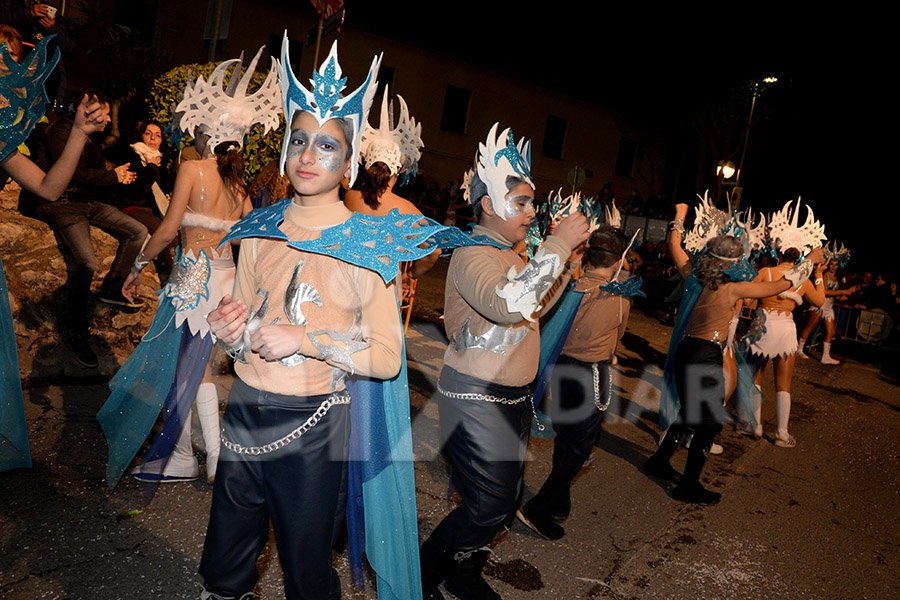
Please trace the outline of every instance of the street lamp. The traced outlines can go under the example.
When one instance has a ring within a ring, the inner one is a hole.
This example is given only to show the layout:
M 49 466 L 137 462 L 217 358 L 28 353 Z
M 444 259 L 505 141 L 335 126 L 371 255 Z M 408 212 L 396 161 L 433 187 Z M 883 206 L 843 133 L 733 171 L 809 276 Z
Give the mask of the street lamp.
M 750 112 L 750 113 L 746 130 L 744 144 L 735 182 L 735 189 L 737 194 L 739 194 L 738 190 L 739 186 L 740 178 L 743 168 L 744 160 L 746 155 L 749 138 L 750 128 L 752 124 L 752 119 L 755 106 L 755 101 L 758 95 L 759 81 L 754 82 L 754 86 Z M 765 77 L 762 81 L 767 84 L 772 84 L 778 81 L 776 77 Z
M 724 179 L 730 179 L 735 173 L 735 164 L 731 161 L 725 161 L 723 160 L 718 162 L 716 170 L 716 175 L 721 177 Z

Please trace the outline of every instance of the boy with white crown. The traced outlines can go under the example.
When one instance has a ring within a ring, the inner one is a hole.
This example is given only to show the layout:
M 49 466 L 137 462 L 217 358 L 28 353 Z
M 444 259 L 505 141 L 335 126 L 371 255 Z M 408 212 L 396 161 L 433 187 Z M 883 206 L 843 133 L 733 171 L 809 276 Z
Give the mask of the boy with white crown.
M 524 239 L 534 214 L 534 188 L 530 173 L 529 143 L 522 139 L 517 145 L 509 128 L 498 136 L 496 123 L 480 146 L 476 167 L 466 174 L 466 193 L 479 221 L 472 234 L 485 236 L 494 244 L 459 248 L 454 252 L 446 279 L 444 324 L 450 342 L 438 386 L 441 436 L 453 469 L 453 481 L 463 502 L 440 523 L 420 549 L 424 598 L 441 598 L 440 584 L 460 600 L 501 598 L 480 575 L 488 553 L 484 550 L 513 511 L 521 489 L 522 469 L 533 412 L 532 387 L 538 368 L 540 337 L 537 318 L 552 307 L 564 288 L 573 267 L 566 268 L 573 251 L 587 239 L 588 224 L 579 212 L 561 221 L 528 264 L 513 249 Z
M 339 189 L 342 178 L 355 179 L 361 129 L 375 92 L 380 56 L 373 59 L 366 82 L 350 95 L 338 96 L 344 87 L 335 44 L 314 78 L 312 92 L 301 85 L 289 68 L 286 33 L 278 70 L 287 127 L 280 163 L 297 193 L 292 200 L 279 203 L 280 209 L 256 211 L 234 229 L 255 230 L 242 241 L 233 298 L 226 296 L 208 320 L 217 339 L 236 360 L 235 378 L 224 421 L 222 450 L 200 570 L 205 582 L 204 598 L 250 598 L 258 577 L 256 562 L 268 539 L 268 519 L 272 517 L 288 599 L 339 599 L 340 581 L 332 565 L 332 548 L 343 521 L 342 513 L 347 494 L 347 463 L 350 428 L 350 396 L 344 383 L 348 373 L 387 379 L 399 373 L 402 356 L 402 331 L 394 291 L 374 272 L 322 254 L 297 250 L 289 244 L 318 239 L 324 229 L 343 223 L 353 214 L 340 202 Z

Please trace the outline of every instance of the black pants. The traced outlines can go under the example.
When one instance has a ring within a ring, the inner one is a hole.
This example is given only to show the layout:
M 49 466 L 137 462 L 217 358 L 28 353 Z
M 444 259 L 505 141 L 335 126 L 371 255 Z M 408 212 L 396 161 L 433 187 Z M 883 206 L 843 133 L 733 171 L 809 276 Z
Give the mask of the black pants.
M 466 552 L 483 547 L 491 541 L 515 508 L 521 492 L 523 468 L 532 419 L 531 387 L 502 386 L 467 376 L 445 366 L 440 376 L 440 387 L 450 392 L 486 394 L 509 399 L 528 396 L 527 400 L 512 405 L 482 400 L 449 398 L 439 393 L 440 429 L 445 451 L 452 465 L 453 481 L 463 502 L 441 522 L 432 534 L 444 547 Z
M 713 342 L 685 336 L 678 347 L 675 363 L 675 379 L 681 405 L 676 421 L 669 429 L 655 457 L 668 460 L 677 448 L 677 439 L 684 435 L 693 433 L 687 461 L 680 485 L 686 486 L 699 483 L 699 477 L 706 460 L 706 450 L 713 442 L 720 431 L 725 414 L 723 406 L 724 396 L 723 355 L 721 347 Z
M 349 405 L 336 405 L 310 430 L 284 448 L 257 457 L 238 455 L 222 446 L 215 483 L 209 524 L 199 571 L 209 591 L 225 596 L 238 597 L 252 590 L 258 579 L 256 563 L 268 540 L 269 518 L 273 523 L 285 584 L 285 597 L 291 600 L 336 600 L 340 598 L 340 581 L 332 565 L 332 549 L 342 523 L 346 498 L 347 459 L 350 426 Z M 259 391 L 235 378 L 224 419 L 224 435 L 230 440 L 245 446 L 260 446 L 279 439 L 307 420 L 327 396 L 293 397 Z
M 527 506 L 534 513 L 568 514 L 571 483 L 580 471 L 584 462 L 589 456 L 600 433 L 605 412 L 600 411 L 595 404 L 594 373 L 591 364 L 561 354 L 553 373 L 551 398 L 542 408 L 551 417 L 553 429 L 556 433 L 551 472 L 539 491 Z M 605 361 L 597 364 L 599 378 L 597 384 L 600 403 L 606 403 L 609 386 L 609 364 Z

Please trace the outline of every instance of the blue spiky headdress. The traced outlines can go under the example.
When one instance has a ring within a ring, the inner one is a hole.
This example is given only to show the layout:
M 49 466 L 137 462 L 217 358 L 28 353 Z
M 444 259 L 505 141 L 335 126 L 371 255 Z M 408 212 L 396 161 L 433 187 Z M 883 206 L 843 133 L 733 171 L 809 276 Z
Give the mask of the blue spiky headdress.
M 353 140 L 346 140 L 352 146 L 350 186 L 354 183 L 357 173 L 362 131 L 377 88 L 377 75 L 382 59 L 381 53 L 374 57 L 365 82 L 348 96 L 340 96 L 346 86 L 347 78 L 343 77 L 337 54 L 337 41 L 334 42 L 327 57 L 310 81 L 312 91 L 300 84 L 291 69 L 289 61 L 289 40 L 285 30 L 282 47 L 281 58 L 277 65 L 283 103 L 283 108 L 288 130 L 284 138 L 280 162 L 280 169 L 283 176 L 290 139 L 289 133 L 295 113 L 304 111 L 309 112 L 321 126 L 330 119 L 341 118 L 351 123 L 353 130 Z
M 22 143 L 26 140 L 34 126 L 45 114 L 45 106 L 50 102 L 43 85 L 58 62 L 61 53 L 57 48 L 50 60 L 46 60 L 48 42 L 54 36 L 47 36 L 38 42 L 21 65 L 12 59 L 6 43 L 0 43 L 0 56 L 4 65 L 0 65 L 0 161 L 4 160 Z

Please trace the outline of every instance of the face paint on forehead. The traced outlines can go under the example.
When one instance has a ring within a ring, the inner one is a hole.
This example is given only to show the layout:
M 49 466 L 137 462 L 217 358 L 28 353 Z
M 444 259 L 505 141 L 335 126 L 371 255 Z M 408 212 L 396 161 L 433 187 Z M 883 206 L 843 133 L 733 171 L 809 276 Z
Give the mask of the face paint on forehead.
M 291 131 L 287 155 L 288 159 L 302 154 L 309 148 L 314 158 L 322 167 L 330 172 L 335 173 L 340 171 L 344 163 L 345 149 L 343 143 L 331 134 L 320 132 L 311 134 L 303 128 L 298 128 Z
M 506 201 L 505 215 L 508 218 L 513 218 L 518 216 L 529 209 L 533 210 L 533 200 L 532 196 L 523 195 L 510 198 Z

